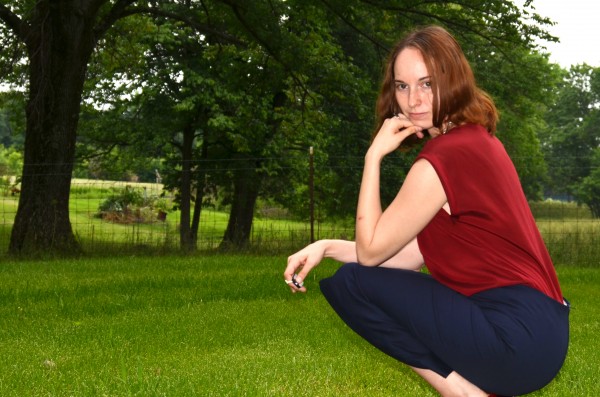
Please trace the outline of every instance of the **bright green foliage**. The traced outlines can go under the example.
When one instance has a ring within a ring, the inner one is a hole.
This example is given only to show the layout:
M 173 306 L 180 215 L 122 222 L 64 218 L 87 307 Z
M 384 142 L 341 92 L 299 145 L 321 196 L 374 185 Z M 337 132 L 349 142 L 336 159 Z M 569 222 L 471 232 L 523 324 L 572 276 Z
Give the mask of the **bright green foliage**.
M 23 92 L 13 91 L 0 92 L 0 144 L 7 148 L 12 147 L 22 151 L 24 139 L 25 121 L 25 98 Z
M 23 156 L 21 152 L 13 148 L 6 148 L 0 144 L 0 176 L 9 176 L 16 177 L 20 175 L 23 165 Z

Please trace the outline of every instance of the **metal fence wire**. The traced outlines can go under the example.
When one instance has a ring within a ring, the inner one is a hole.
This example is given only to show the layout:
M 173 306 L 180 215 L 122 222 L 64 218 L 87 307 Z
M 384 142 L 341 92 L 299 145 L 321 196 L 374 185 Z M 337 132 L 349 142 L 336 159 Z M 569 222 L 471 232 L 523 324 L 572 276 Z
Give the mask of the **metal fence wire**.
M 160 180 L 150 183 L 80 179 L 72 179 L 70 202 L 70 219 L 74 232 L 84 251 L 91 253 L 117 254 L 133 251 L 175 251 L 181 250 L 179 236 L 179 212 L 172 210 L 173 196 L 165 193 Z M 598 266 L 600 254 L 600 220 L 593 218 L 588 208 L 565 199 L 546 200 L 530 203 L 536 221 L 555 263 Z M 257 206 L 249 239 L 246 249 L 262 253 L 290 253 L 315 239 L 328 238 L 354 239 L 354 223 L 352 219 L 344 221 L 326 221 L 319 217 L 319 202 L 315 200 L 309 187 L 306 200 L 310 201 L 311 215 L 302 220 L 293 217 L 282 207 L 261 203 Z M 201 251 L 217 250 L 221 246 L 229 215 L 229 207 L 210 206 L 202 210 L 196 248 Z M 12 227 L 17 210 L 19 198 L 19 186 L 14 177 L 0 175 L 0 253 L 7 252 Z

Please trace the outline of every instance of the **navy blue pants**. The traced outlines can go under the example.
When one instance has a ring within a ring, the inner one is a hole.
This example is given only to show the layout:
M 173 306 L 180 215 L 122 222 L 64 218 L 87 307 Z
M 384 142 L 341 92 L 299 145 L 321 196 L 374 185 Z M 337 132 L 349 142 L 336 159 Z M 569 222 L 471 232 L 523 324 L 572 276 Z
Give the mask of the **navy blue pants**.
M 402 362 L 414 367 L 432 370 L 444 377 L 455 371 L 486 392 L 502 395 L 514 395 L 525 394 L 542 388 L 556 376 L 566 357 L 569 335 L 569 307 L 532 288 L 522 285 L 492 289 L 467 297 L 439 283 L 427 274 L 405 270 L 363 266 L 350 262 L 342 266 L 332 277 L 321 280 L 320 287 L 329 303 L 347 325 L 378 349 Z

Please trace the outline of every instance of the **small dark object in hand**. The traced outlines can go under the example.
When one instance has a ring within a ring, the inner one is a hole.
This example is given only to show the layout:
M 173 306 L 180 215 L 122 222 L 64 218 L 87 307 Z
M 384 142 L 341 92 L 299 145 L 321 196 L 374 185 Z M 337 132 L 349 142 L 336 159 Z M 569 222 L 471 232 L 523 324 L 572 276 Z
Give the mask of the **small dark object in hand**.
M 297 274 L 294 274 L 292 278 L 292 283 L 298 288 L 302 288 L 304 284 L 304 282 L 299 282 L 296 280 Z

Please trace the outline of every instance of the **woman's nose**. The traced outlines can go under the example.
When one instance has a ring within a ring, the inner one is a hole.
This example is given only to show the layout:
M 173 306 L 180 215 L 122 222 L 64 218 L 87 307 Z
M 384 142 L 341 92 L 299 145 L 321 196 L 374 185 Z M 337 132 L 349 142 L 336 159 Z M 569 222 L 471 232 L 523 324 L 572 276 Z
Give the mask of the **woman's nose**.
M 413 108 L 417 106 L 421 103 L 421 91 L 417 88 L 418 89 L 414 89 L 410 90 L 409 95 L 409 106 Z

